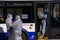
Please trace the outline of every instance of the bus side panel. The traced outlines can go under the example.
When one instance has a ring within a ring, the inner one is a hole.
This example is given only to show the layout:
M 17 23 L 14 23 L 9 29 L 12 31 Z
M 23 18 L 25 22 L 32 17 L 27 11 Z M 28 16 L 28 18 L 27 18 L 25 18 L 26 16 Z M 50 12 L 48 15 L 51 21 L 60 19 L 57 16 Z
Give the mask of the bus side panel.
M 36 39 L 35 36 L 36 38 L 36 33 L 34 32 L 28 32 L 28 40 L 36 40 Z
M 0 33 L 0 40 L 7 40 L 8 36 L 8 35 L 7 31 L 6 33 Z

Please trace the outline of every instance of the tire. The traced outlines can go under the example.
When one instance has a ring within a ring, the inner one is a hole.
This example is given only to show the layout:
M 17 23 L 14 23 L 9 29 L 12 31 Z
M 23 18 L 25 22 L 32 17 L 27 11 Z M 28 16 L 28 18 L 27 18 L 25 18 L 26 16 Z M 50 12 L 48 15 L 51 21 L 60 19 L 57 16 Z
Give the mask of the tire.
M 22 40 L 27 40 L 27 34 L 24 32 L 22 32 Z

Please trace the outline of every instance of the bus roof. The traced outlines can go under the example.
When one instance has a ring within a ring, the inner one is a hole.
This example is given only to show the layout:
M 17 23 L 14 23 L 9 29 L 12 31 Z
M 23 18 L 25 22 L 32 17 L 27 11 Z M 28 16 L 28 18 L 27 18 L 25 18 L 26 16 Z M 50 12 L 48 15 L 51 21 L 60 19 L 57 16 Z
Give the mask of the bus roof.
M 54 1 L 52 0 L 0 0 L 1 1 Z

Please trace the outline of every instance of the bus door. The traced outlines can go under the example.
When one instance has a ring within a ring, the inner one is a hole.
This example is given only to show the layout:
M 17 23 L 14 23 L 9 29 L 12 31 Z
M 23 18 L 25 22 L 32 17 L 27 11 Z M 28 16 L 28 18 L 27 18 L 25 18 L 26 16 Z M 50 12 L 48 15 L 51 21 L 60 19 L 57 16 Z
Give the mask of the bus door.
M 42 2 L 37 2 L 36 5 L 37 17 L 37 23 L 36 21 L 37 25 L 37 28 L 36 26 L 37 30 L 38 36 L 41 35 L 43 35 L 43 29 L 45 32 L 44 36 L 46 36 L 46 30 L 47 26 L 46 28 L 46 23 L 48 11 L 48 3 Z M 44 22 L 44 20 L 45 20 L 45 21 Z
M 51 7 L 50 11 L 51 10 L 50 16 L 51 14 L 50 19 L 50 30 L 49 33 L 50 31 L 49 38 L 52 39 L 59 39 L 60 37 L 60 7 L 59 9 L 60 5 L 59 3 L 53 3 L 49 4 L 51 5 L 50 9 Z
M 10 13 L 13 15 L 13 22 L 15 19 L 15 15 L 20 15 L 23 23 L 23 29 L 22 32 L 23 30 L 22 35 L 23 40 L 35 40 L 35 28 L 34 17 L 33 4 L 30 2 L 23 2 L 25 3 L 21 2 L 23 3 L 19 2 L 7 2 L 7 14 Z

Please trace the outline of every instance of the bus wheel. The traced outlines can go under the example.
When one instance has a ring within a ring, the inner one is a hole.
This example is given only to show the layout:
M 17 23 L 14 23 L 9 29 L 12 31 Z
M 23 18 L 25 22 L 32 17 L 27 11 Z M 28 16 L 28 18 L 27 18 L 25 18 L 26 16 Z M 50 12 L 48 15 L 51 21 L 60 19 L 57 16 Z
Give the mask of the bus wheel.
M 24 32 L 22 32 L 22 40 L 27 40 L 27 34 Z

